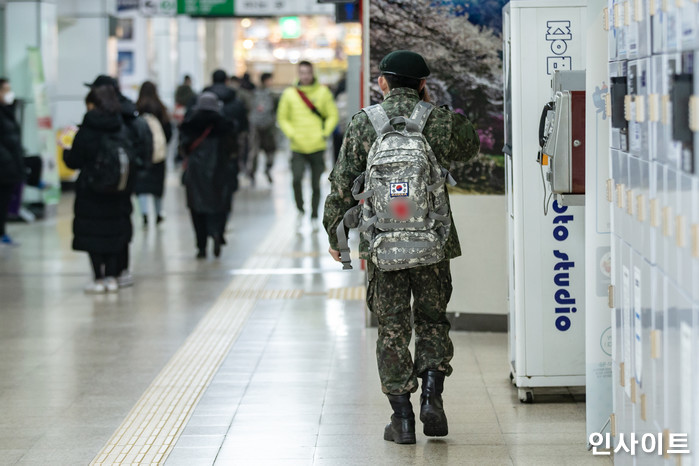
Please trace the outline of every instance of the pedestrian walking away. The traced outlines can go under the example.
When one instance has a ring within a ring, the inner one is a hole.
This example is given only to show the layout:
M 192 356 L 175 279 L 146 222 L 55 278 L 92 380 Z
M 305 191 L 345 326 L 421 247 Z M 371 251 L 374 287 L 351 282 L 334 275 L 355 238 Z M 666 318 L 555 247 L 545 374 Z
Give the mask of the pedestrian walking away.
M 229 212 L 233 193 L 237 188 L 236 170 L 238 161 L 234 156 L 236 144 L 235 133 L 235 123 L 222 113 L 220 102 L 214 93 L 204 92 L 198 99 L 192 114 L 181 125 L 181 143 L 183 153 L 187 154 L 185 159 L 183 179 L 187 195 L 187 205 L 190 210 L 196 238 L 197 258 L 202 259 L 206 258 L 207 241 L 210 236 L 213 240 L 213 252 L 216 257 L 220 257 L 223 240 L 223 229 Z
M 134 185 L 134 192 L 137 196 L 143 220 L 143 226 L 148 227 L 150 197 L 152 197 L 155 209 L 155 223 L 160 224 L 164 219 L 162 208 L 162 199 L 164 192 L 168 144 L 172 137 L 172 125 L 166 108 L 158 96 L 157 89 L 154 83 L 147 81 L 142 84 L 136 106 L 137 110 L 147 123 L 152 137 L 152 157 L 136 173 L 136 179 Z
M 175 108 L 173 114 L 173 119 L 178 126 L 182 123 L 187 112 L 189 111 L 196 101 L 196 95 L 192 87 L 192 80 L 189 75 L 185 75 L 182 83 L 177 88 L 175 92 Z
M 234 123 L 234 130 L 227 135 L 233 141 L 227 141 L 224 145 L 230 149 L 229 161 L 237 164 L 231 173 L 233 189 L 229 189 L 230 198 L 227 204 L 229 208 L 226 214 L 224 222 L 220 224 L 221 230 L 220 235 L 224 244 L 226 244 L 225 233 L 227 221 L 230 216 L 233 204 L 233 195 L 237 188 L 237 177 L 242 165 L 244 170 L 244 162 L 240 158 L 247 155 L 247 138 L 248 126 L 247 107 L 239 92 L 234 89 L 231 81 L 224 70 L 215 70 L 212 75 L 213 84 L 203 91 L 215 94 L 221 102 L 223 115 Z
M 278 99 L 272 92 L 270 88 L 273 77 L 270 73 L 263 73 L 260 78 L 261 82 L 260 87 L 254 89 L 249 116 L 250 130 L 250 154 L 248 158 L 248 175 L 254 185 L 260 150 L 264 151 L 266 157 L 265 174 L 270 184 L 272 183 L 271 169 L 274 163 L 274 157 L 276 150 L 276 114 L 278 103 Z
M 289 140 L 292 153 L 291 162 L 294 195 L 298 213 L 297 220 L 297 229 L 302 222 L 305 212 L 302 183 L 306 166 L 310 166 L 312 191 L 311 208 L 311 221 L 314 231 L 318 229 L 318 215 L 320 200 L 320 178 L 324 170 L 324 153 L 327 147 L 327 140 L 338 124 L 338 112 L 332 94 L 328 88 L 318 83 L 313 71 L 313 66 L 310 62 L 301 61 L 298 68 L 299 78 L 297 86 L 285 89 L 280 99 L 277 114 L 279 126 Z
M 64 161 L 69 168 L 81 170 L 76 183 L 73 230 L 73 249 L 88 252 L 93 267 L 94 281 L 85 288 L 86 293 L 116 292 L 119 287 L 118 277 L 122 271 L 123 254 L 131 237 L 131 210 L 130 197 L 132 188 L 133 150 L 127 129 L 121 116 L 121 108 L 112 84 L 93 86 L 86 98 L 87 111 L 71 148 L 64 150 Z
M 346 244 L 346 226 L 358 218 L 361 232 L 360 257 L 367 260 L 368 287 L 366 304 L 378 320 L 377 360 L 382 391 L 388 398 L 394 413 L 384 431 L 384 439 L 402 444 L 415 443 L 415 421 L 410 394 L 418 390 L 418 379 L 423 380 L 419 415 L 426 436 L 444 436 L 448 434 L 448 424 L 442 401 L 444 379 L 452 373 L 453 346 L 449 336 L 450 324 L 445 313 L 452 291 L 449 260 L 462 254 L 453 222 L 445 184 L 452 179 L 446 170 L 453 161 L 467 161 L 479 152 L 479 140 L 473 126 L 464 116 L 430 103 L 425 81 L 431 72 L 422 55 L 409 51 L 393 51 L 380 62 L 378 83 L 384 95 L 384 103 L 364 109 L 353 116 L 347 129 L 337 162 L 330 176 L 331 192 L 326 199 L 323 223 L 328 235 L 331 257 L 350 266 L 349 250 Z M 411 315 L 416 335 L 414 360 L 408 348 L 412 333 Z
M 121 115 L 132 150 L 131 154 L 131 169 L 139 169 L 146 166 L 152 158 L 153 145 L 151 132 L 146 121 L 138 115 L 135 103 L 129 99 L 120 92 L 118 81 L 111 77 L 104 75 L 99 75 L 92 84 L 84 84 L 91 88 L 103 86 L 112 86 L 116 94 L 120 107 Z M 119 263 L 118 267 L 120 271 L 118 277 L 119 287 L 133 286 L 134 281 L 130 268 L 129 244 L 132 238 L 133 228 L 131 220 L 132 206 L 130 198 L 124 200 L 125 204 L 124 208 L 128 210 L 128 239 L 119 256 Z M 133 175 L 129 187 L 133 189 Z

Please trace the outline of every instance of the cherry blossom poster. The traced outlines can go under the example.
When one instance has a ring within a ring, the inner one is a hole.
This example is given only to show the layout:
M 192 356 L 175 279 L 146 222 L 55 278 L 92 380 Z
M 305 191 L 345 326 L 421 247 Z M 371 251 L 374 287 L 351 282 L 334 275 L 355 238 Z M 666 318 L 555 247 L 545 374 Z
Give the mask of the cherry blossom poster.
M 466 115 L 476 128 L 481 140 L 481 153 L 469 162 L 453 165 L 451 171 L 458 184 L 454 192 L 466 194 L 504 194 L 503 128 L 502 107 L 503 103 L 502 68 L 502 8 L 507 0 L 370 0 L 370 36 L 371 100 L 379 103 L 383 98 L 377 83 L 379 62 L 389 52 L 400 49 L 412 50 L 424 56 L 431 70 L 427 83 L 429 94 L 434 105 L 447 105 L 455 111 Z

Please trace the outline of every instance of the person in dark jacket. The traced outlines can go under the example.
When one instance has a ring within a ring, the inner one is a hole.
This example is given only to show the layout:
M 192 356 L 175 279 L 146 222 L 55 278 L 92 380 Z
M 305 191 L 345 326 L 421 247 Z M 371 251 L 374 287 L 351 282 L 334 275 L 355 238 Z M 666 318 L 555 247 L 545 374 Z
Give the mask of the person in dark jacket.
M 69 168 L 81 170 L 76 183 L 73 230 L 73 249 L 88 252 L 92 263 L 94 274 L 94 281 L 85 288 L 86 293 L 116 292 L 119 287 L 117 278 L 121 271 L 121 257 L 130 240 L 132 232 L 130 217 L 130 187 L 122 191 L 114 192 L 98 192 L 90 187 L 87 177 L 88 169 L 93 169 L 97 155 L 102 149 L 106 136 L 114 136 L 129 154 L 133 150 L 122 118 L 119 101 L 111 85 L 93 87 L 86 98 L 87 112 L 70 149 L 64 151 L 64 161 Z
M 173 119 L 177 126 L 181 125 L 184 119 L 186 114 L 196 102 L 197 97 L 192 87 L 192 80 L 189 75 L 185 75 L 182 84 L 177 87 L 174 98 L 175 102 L 175 107 L 173 115 Z
M 187 195 L 187 205 L 190 210 L 196 237 L 196 244 L 198 251 L 197 258 L 205 258 L 208 237 L 212 237 L 214 242 L 214 255 L 219 258 L 223 241 L 223 230 L 227 215 L 231 208 L 232 195 L 237 187 L 236 169 L 238 160 L 230 155 L 235 153 L 235 139 L 230 136 L 235 134 L 235 123 L 223 114 L 219 100 L 214 93 L 204 92 L 199 97 L 192 114 L 182 123 L 180 143 L 183 147 L 183 152 L 187 154 L 183 179 Z
M 147 122 L 139 117 L 135 104 L 121 93 L 116 79 L 105 75 L 99 75 L 92 84 L 85 84 L 91 88 L 102 86 L 111 86 L 115 92 L 120 106 L 120 110 L 123 122 L 126 128 L 129 141 L 133 149 L 132 156 L 132 166 L 139 168 L 144 167 L 151 160 L 153 147 L 151 134 Z M 131 200 L 127 198 L 125 206 L 129 211 L 129 238 L 120 255 L 119 262 L 120 273 L 118 277 L 119 287 L 133 286 L 133 277 L 129 269 L 129 251 L 128 246 L 131 240 L 132 234 L 131 214 L 132 210 Z
M 192 88 L 192 81 L 190 75 L 185 75 L 182 84 L 177 87 L 175 94 L 175 103 L 180 106 L 185 107 L 189 106 L 191 101 L 196 98 L 196 95 Z
M 213 84 L 205 89 L 204 92 L 210 92 L 216 95 L 221 101 L 223 105 L 223 114 L 234 121 L 237 138 L 235 151 L 237 152 L 239 158 L 240 168 L 245 169 L 247 161 L 247 153 L 248 149 L 247 145 L 249 124 L 248 119 L 248 113 L 249 109 L 243 96 L 246 91 L 238 92 L 228 85 L 228 78 L 225 71 L 221 70 L 216 70 L 212 75 Z
M 151 133 L 153 140 L 153 160 L 147 161 L 146 165 L 137 171 L 134 188 L 134 192 L 138 197 L 140 209 L 143 216 L 144 227 L 148 225 L 148 207 L 149 195 L 153 196 L 155 205 L 156 223 L 160 224 L 163 220 L 162 211 L 162 200 L 165 182 L 166 162 L 167 146 L 172 137 L 172 127 L 167 110 L 158 95 L 156 85 L 150 81 L 146 81 L 142 85 L 136 105 L 137 110 L 141 116 L 149 119 L 148 115 L 152 115 L 163 130 L 159 131 L 156 124 L 157 135 L 151 126 Z M 158 160 L 155 160 L 155 155 L 159 153 Z
M 21 129 L 15 118 L 15 98 L 8 79 L 0 77 L 0 244 L 11 245 L 15 244 L 11 237 L 7 234 L 5 227 L 10 201 L 15 187 L 24 180 L 24 152 L 21 141 Z

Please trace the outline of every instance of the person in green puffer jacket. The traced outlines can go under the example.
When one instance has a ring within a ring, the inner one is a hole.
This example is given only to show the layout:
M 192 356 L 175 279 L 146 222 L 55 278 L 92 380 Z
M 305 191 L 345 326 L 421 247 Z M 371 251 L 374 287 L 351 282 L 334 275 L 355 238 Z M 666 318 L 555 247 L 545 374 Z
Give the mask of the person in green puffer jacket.
M 338 122 L 338 113 L 332 94 L 328 88 L 318 83 L 313 72 L 313 65 L 305 60 L 299 63 L 299 80 L 297 86 L 287 88 L 281 96 L 277 112 L 277 119 L 280 127 L 289 140 L 292 153 L 291 166 L 293 177 L 293 190 L 298 211 L 297 228 L 301 225 L 305 212 L 302 191 L 302 180 L 307 165 L 311 166 L 311 182 L 313 191 L 311 205 L 311 221 L 314 231 L 319 230 L 318 211 L 320 200 L 320 179 L 324 169 L 324 155 L 327 145 L 327 139 L 333 132 Z

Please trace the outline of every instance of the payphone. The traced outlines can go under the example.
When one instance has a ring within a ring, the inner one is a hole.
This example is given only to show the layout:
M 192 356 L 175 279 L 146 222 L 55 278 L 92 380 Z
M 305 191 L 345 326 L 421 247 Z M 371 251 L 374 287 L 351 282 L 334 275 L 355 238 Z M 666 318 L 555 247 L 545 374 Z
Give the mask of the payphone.
M 585 188 L 585 70 L 576 71 L 556 71 L 552 78 L 553 99 L 544 106 L 539 123 L 539 139 L 540 149 L 537 160 L 540 165 L 544 190 L 544 212 L 548 213 L 548 206 L 551 196 L 555 195 L 560 205 L 584 205 Z

